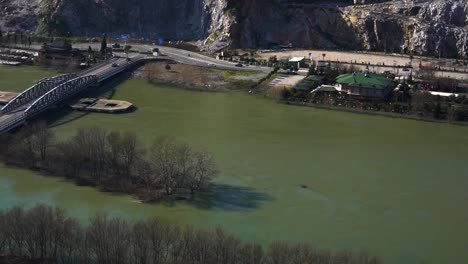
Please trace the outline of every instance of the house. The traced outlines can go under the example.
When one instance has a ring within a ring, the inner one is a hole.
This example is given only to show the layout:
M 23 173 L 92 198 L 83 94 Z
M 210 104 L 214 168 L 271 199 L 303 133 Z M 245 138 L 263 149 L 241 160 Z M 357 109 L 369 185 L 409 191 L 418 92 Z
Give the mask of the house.
M 72 48 L 72 46 L 69 42 L 63 41 L 59 41 L 61 42 L 44 43 L 41 48 L 40 54 L 42 55 L 59 56 L 79 56 L 80 54 L 80 50 Z
M 288 64 L 296 68 L 297 66 L 297 69 L 304 67 L 305 67 L 305 57 L 294 57 L 290 59 L 289 58 Z
M 308 92 L 320 85 L 322 84 L 323 76 L 313 75 L 309 75 L 296 85 L 294 88 L 297 91 L 301 91 Z
M 337 77 L 335 86 L 338 91 L 346 92 L 348 95 L 356 97 L 378 99 L 386 99 L 393 89 L 395 84 L 392 80 L 388 79 L 385 75 L 369 73 L 354 73 L 350 74 L 344 74 Z

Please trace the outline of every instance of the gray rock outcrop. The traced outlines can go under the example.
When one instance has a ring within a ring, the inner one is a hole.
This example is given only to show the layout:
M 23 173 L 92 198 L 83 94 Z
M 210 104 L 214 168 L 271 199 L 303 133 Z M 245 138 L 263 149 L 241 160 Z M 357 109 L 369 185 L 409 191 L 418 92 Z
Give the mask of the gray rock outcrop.
M 228 46 L 247 48 L 264 48 L 291 43 L 294 47 L 344 49 L 364 49 L 395 52 L 399 52 L 403 49 L 410 52 L 453 57 L 467 56 L 468 50 L 467 36 L 468 30 L 468 0 L 397 0 L 393 1 L 369 0 L 363 5 L 355 5 L 349 0 L 160 0 L 0 0 L 0 29 L 27 32 L 39 31 L 43 33 L 80 35 L 85 36 L 100 36 L 103 32 L 110 36 L 130 35 L 134 38 L 153 38 L 160 37 L 172 40 L 193 40 L 204 50 L 215 51 Z

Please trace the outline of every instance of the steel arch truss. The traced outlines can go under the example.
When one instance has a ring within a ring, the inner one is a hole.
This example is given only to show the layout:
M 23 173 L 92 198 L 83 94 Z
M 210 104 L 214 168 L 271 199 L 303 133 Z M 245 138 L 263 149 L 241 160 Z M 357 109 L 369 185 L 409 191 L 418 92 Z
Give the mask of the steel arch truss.
M 56 87 L 45 94 L 39 98 L 35 101 L 25 110 L 25 115 L 29 117 L 38 113 L 58 102 L 66 99 L 77 93 L 82 91 L 88 87 L 97 84 L 98 77 L 94 75 L 86 75 L 88 76 L 79 77 L 68 81 Z
M 3 113 L 7 113 L 45 94 L 59 85 L 76 77 L 76 74 L 65 74 L 57 76 L 50 78 L 44 78 L 39 81 L 34 85 L 21 93 L 14 98 L 0 110 Z

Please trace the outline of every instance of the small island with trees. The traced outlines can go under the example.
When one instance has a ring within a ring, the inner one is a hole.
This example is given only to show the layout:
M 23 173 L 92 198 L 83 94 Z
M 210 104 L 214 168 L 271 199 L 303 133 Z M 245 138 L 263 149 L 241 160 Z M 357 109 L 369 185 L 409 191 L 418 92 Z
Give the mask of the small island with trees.
M 169 136 L 157 138 L 151 146 L 146 148 L 134 133 L 110 131 L 97 127 L 83 128 L 79 129 L 73 137 L 59 142 L 53 130 L 49 129 L 44 122 L 37 122 L 22 129 L 16 134 L 5 134 L 0 137 L 0 160 L 6 164 L 35 170 L 47 174 L 63 176 L 80 184 L 95 186 L 102 191 L 127 193 L 135 196 L 140 200 L 146 202 L 158 201 L 164 198 L 185 199 L 196 192 L 208 190 L 214 178 L 218 176 L 219 170 L 212 154 L 202 149 L 198 149 L 186 143 Z

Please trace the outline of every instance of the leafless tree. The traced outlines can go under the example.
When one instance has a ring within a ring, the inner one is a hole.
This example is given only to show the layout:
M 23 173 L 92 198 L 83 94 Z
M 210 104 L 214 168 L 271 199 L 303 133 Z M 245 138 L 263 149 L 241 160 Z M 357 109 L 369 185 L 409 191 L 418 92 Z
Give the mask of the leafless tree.
M 192 194 L 195 190 L 199 190 L 208 187 L 209 185 L 216 176 L 218 176 L 219 172 L 218 168 L 213 156 L 206 151 L 202 150 L 200 151 L 195 151 L 192 156 L 192 165 L 188 174 L 186 178 L 186 183 Z
M 380 259 L 366 254 L 356 255 L 346 251 L 334 253 L 327 251 L 319 251 L 306 244 L 298 244 L 294 245 L 284 242 L 273 242 L 265 253 L 259 244 L 242 243 L 238 237 L 227 234 L 221 227 L 211 231 L 196 229 L 191 226 L 182 227 L 155 219 L 145 220 L 132 224 L 118 218 L 110 218 L 103 215 L 97 215 L 91 218 L 88 225 L 84 227 L 80 226 L 76 220 L 67 216 L 63 210 L 42 205 L 38 205 L 26 211 L 20 208 L 13 208 L 0 213 L 0 255 L 8 255 L 22 257 L 26 256 L 31 259 L 54 259 L 57 263 L 76 264 L 134 264 L 183 264 L 187 263 L 208 264 L 287 264 L 306 263 L 329 264 L 382 264 Z
M 184 159 L 178 156 L 186 151 L 185 146 L 181 146 L 174 138 L 170 137 L 160 137 L 155 143 L 152 148 L 151 153 L 151 159 L 153 166 L 155 175 L 159 178 L 162 185 L 167 195 L 171 195 L 174 191 L 177 186 L 178 181 L 182 175 L 180 163 L 179 162 Z

